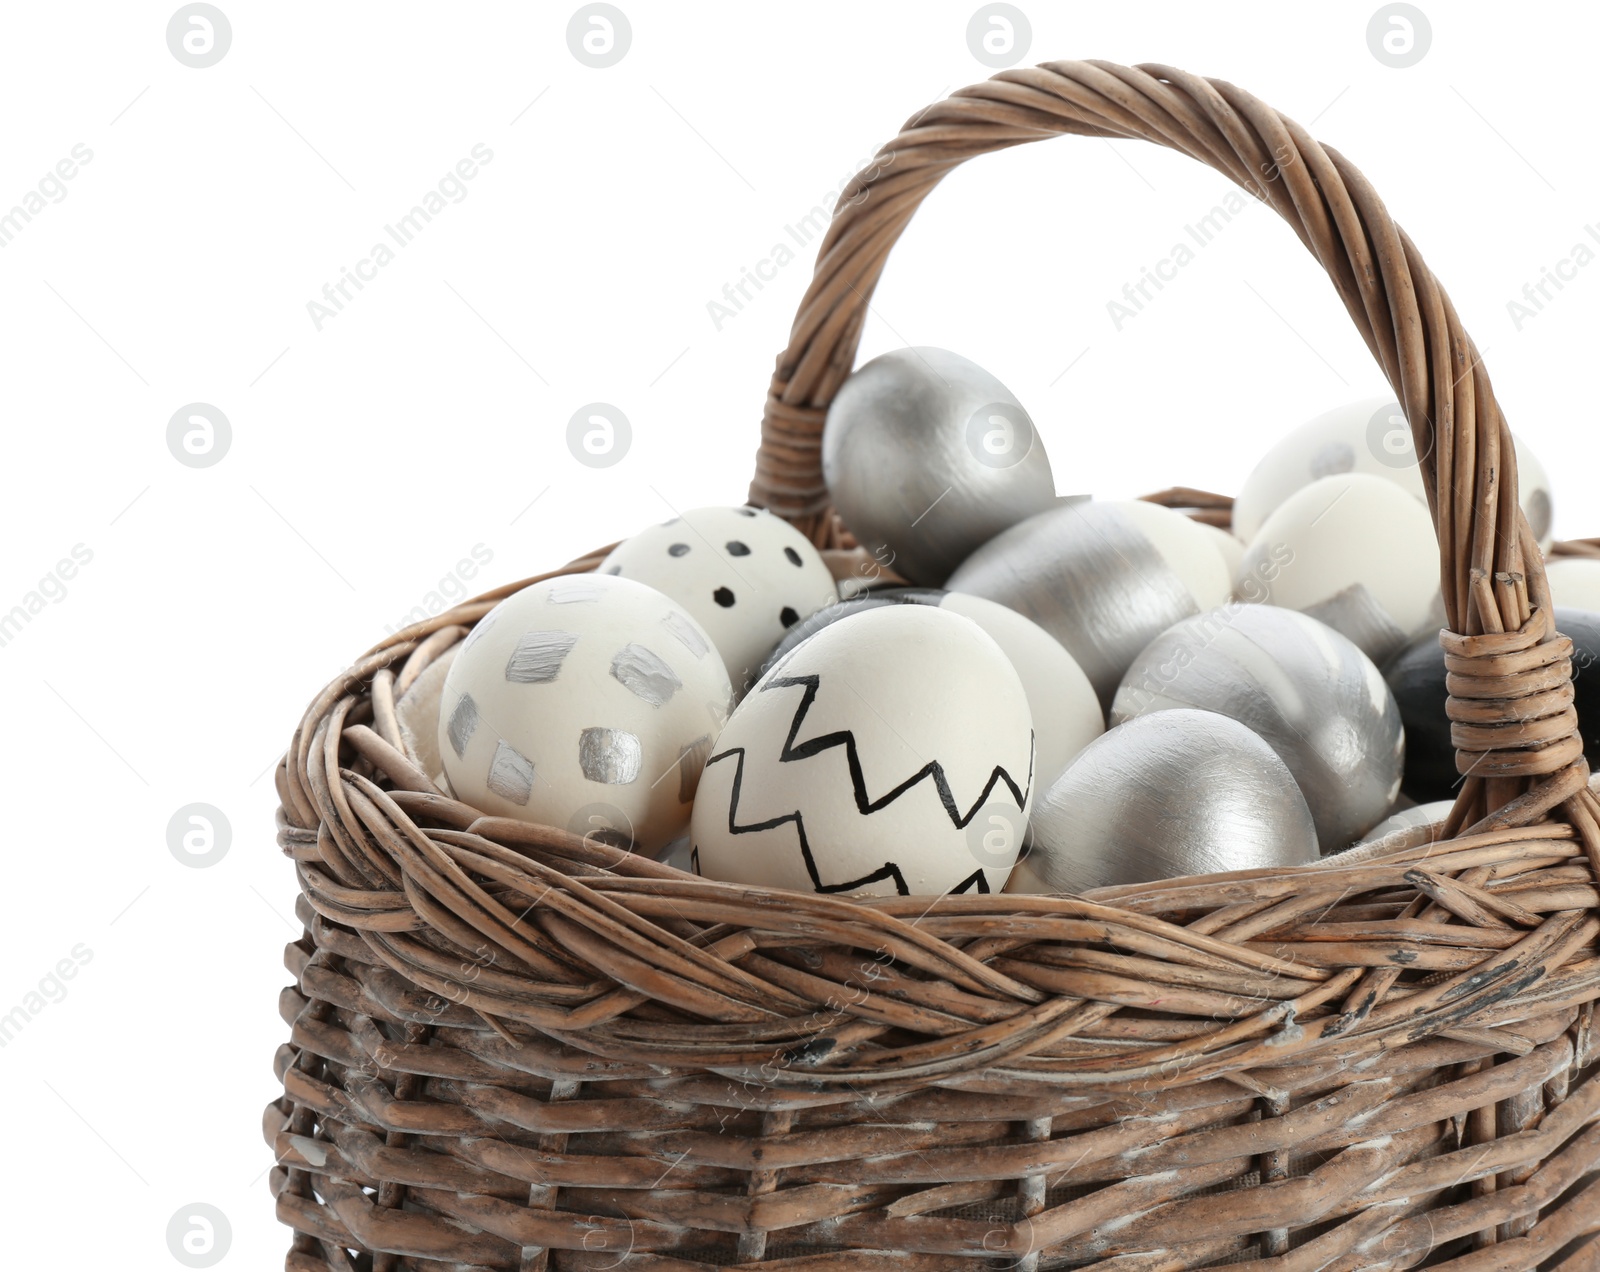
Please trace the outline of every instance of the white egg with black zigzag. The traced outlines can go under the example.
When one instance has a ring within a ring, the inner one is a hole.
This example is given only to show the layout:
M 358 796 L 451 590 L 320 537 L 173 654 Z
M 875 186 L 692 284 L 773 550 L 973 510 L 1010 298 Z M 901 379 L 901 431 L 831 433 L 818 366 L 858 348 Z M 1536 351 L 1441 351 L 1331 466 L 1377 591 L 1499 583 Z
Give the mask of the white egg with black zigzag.
M 536 583 L 505 599 L 481 620 L 460 648 L 446 678 L 439 705 L 439 753 L 453 794 L 487 813 L 568 829 L 653 851 L 681 832 L 687 823 L 701 768 L 731 706 L 731 689 L 724 666 L 704 629 L 676 602 L 639 582 L 600 575 L 571 575 Z
M 782 657 L 737 706 L 705 766 L 691 823 L 693 858 L 700 874 L 723 881 L 847 895 L 911 895 L 999 891 L 1023 843 L 1031 794 L 1035 742 L 1028 698 L 1017 673 L 995 640 L 969 618 L 928 605 L 896 605 L 868 610 L 824 628 Z

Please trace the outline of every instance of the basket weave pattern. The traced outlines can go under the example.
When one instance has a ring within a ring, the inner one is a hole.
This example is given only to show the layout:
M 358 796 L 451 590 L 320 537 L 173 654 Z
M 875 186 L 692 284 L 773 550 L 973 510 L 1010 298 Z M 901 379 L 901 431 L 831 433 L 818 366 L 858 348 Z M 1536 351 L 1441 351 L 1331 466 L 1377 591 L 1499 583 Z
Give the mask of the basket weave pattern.
M 985 895 L 857 901 L 714 883 L 552 828 L 484 817 L 438 790 L 407 747 L 395 702 L 515 584 L 399 633 L 364 657 L 312 702 L 277 773 L 280 845 L 297 865 L 304 936 L 289 946 L 281 1011 L 292 1032 L 276 1061 L 285 1092 L 264 1113 L 279 1217 L 294 1229 L 290 1272 L 761 1268 L 814 1270 L 1080 1267 L 1155 1272 L 1224 1264 L 1266 1272 L 1443 1266 L 1459 1272 L 1600 1271 L 1600 1161 L 1596 851 L 1600 822 L 1572 712 L 1571 644 L 1552 629 L 1541 558 L 1517 506 L 1513 450 L 1483 366 L 1438 283 L 1355 168 L 1245 92 L 1163 66 L 1058 63 L 1006 72 L 922 111 L 843 195 L 769 396 L 752 500 L 787 515 L 827 548 L 850 542 L 828 508 L 817 452 L 826 407 L 852 366 L 866 306 L 890 248 L 921 201 L 948 170 L 976 154 L 1063 133 L 1150 140 L 1207 162 L 1279 212 L 1323 266 L 1412 421 L 1440 541 L 1453 732 L 1464 782 L 1443 843 L 1404 842 L 1316 867 L 1171 880 L 1066 898 Z M 1227 501 L 1175 490 L 1161 500 L 1224 521 Z M 557 573 L 594 569 L 599 553 Z

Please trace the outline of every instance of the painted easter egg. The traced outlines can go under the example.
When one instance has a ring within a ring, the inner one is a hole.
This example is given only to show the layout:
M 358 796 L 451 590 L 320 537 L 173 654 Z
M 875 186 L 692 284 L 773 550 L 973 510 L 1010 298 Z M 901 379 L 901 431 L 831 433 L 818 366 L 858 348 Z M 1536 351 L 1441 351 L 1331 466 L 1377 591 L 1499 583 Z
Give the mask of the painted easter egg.
M 687 824 L 700 770 L 731 705 L 731 689 L 724 666 L 704 629 L 675 601 L 636 581 L 597 574 L 565 576 L 536 583 L 508 597 L 481 619 L 456 654 L 440 693 L 437 748 L 454 795 L 487 813 L 588 833 L 598 826 L 616 839 L 654 852 Z
M 1229 570 L 1205 527 L 1172 510 L 1148 502 L 1138 501 L 1065 501 L 1014 526 L 977 550 L 950 577 L 948 588 L 997 602 L 1031 619 L 1063 645 L 1090 679 L 1103 706 L 1107 708 L 1125 671 L 1148 642 L 1172 624 L 1221 604 L 1231 593 Z
M 1258 592 L 1247 598 L 1307 613 L 1350 638 L 1381 667 L 1431 620 L 1439 590 L 1439 555 L 1432 523 L 1426 508 L 1391 482 L 1361 472 L 1322 478 L 1294 492 L 1267 518 L 1246 550 L 1241 574 Z
M 694 509 L 640 532 L 617 546 L 600 565 L 599 573 L 633 579 L 662 592 L 680 604 L 710 635 L 737 692 L 743 692 L 774 645 L 795 625 L 837 599 L 833 577 L 816 548 L 788 522 L 760 508 L 715 506 Z
M 1346 637 L 1304 614 L 1274 606 L 1233 603 L 1174 625 L 1143 650 L 1124 678 L 1110 712 L 1113 725 L 1143 714 L 1179 707 L 1215 711 L 1244 723 L 1272 746 L 1300 785 L 1325 850 L 1341 849 L 1383 817 L 1399 794 L 1405 745 L 1400 713 L 1379 669 Z
M 895 350 L 864 363 L 842 384 L 829 409 L 822 438 L 822 472 L 836 508 L 862 546 L 913 584 L 939 585 L 964 558 L 994 535 L 1051 504 L 1055 491 L 1049 461 L 1026 410 L 998 379 L 966 358 L 934 347 Z
M 1422 474 L 1411 430 L 1399 404 L 1390 393 L 1343 404 L 1308 421 L 1282 437 L 1262 458 L 1239 490 L 1233 506 L 1233 533 L 1246 542 L 1253 539 L 1268 516 L 1294 492 L 1320 478 L 1355 472 L 1379 477 L 1401 487 L 1426 506 Z M 1549 479 L 1541 462 L 1523 440 L 1514 436 L 1521 506 L 1542 549 L 1549 546 L 1554 522 Z
M 1265 741 L 1237 721 L 1211 712 L 1180 708 L 1132 718 L 1091 743 L 1040 797 L 1032 817 L 1033 845 L 1006 885 L 1007 892 L 1077 894 L 1097 888 L 1216 872 L 1309 864 L 1318 859 L 1318 842 L 1310 811 L 1284 763 Z
M 769 669 L 805 640 L 830 624 L 880 606 L 911 603 L 933 605 L 971 619 L 998 643 L 1023 682 L 1036 732 L 1036 772 L 1038 785 L 1047 785 L 1076 753 L 1105 730 L 1103 714 L 1092 685 L 1065 648 L 1037 624 L 1005 606 L 969 594 L 932 589 L 894 588 L 880 589 L 821 611 L 796 627 L 780 643 L 763 670 Z
M 973 621 L 933 606 L 902 604 L 872 608 L 826 627 L 794 649 L 762 678 L 732 714 L 705 766 L 690 828 L 698 871 L 708 877 L 735 883 L 854 895 L 932 894 L 1000 889 L 1023 843 L 1031 797 L 1033 758 L 1032 720 L 1024 687 L 999 645 Z

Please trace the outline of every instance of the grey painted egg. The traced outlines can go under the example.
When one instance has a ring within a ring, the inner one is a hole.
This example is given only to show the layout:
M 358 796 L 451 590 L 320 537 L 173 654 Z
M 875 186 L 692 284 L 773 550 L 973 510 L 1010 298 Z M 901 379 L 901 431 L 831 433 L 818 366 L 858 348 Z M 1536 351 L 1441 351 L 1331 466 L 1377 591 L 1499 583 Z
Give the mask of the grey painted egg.
M 823 474 L 837 511 L 864 547 L 907 580 L 921 585 L 938 586 L 965 557 L 1000 531 L 1051 505 L 1055 491 L 1049 460 L 1030 418 L 1012 393 L 994 376 L 962 356 L 930 346 L 888 352 L 860 366 L 841 386 L 829 410 L 822 439 Z
M 1304 614 L 1274 606 L 1233 603 L 1176 624 L 1151 642 L 1128 669 L 1111 708 L 1112 724 L 1177 707 L 1219 712 L 1244 724 L 1270 744 L 1299 783 L 1325 851 L 1341 849 L 1384 817 L 1400 791 L 1405 745 L 1399 708 L 1378 667 L 1348 638 Z
M 1268 744 L 1239 722 L 1213 712 L 1179 709 L 1138 717 L 1115 727 L 1084 749 L 1036 803 L 1031 820 L 1033 848 L 1016 866 L 1004 890 L 1015 893 L 1081 893 L 1092 889 L 1207 873 L 1310 864 L 1318 859 L 1317 839 L 1310 812 L 1286 766 Z
M 1126 669 L 1149 641 L 1174 623 L 1225 602 L 1233 586 L 1228 565 L 1207 528 L 1168 508 L 1137 501 L 1065 501 L 1008 529 L 975 552 L 949 577 L 948 588 L 1000 603 L 1034 621 L 1064 646 L 1089 678 L 1104 708 L 1108 707 Z

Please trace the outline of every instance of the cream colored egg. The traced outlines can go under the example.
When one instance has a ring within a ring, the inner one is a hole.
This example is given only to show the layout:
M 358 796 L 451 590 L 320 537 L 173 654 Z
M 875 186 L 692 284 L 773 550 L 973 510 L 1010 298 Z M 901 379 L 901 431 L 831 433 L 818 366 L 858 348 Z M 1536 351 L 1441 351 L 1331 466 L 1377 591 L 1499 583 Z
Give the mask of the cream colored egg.
M 973 621 L 932 605 L 905 604 L 869 609 L 822 629 L 780 659 L 738 706 L 718 739 L 702 776 L 690 826 L 699 873 L 728 882 L 848 895 L 919 895 L 1000 889 L 1025 837 L 1033 770 L 1032 720 L 1024 687 L 1000 646 Z
M 1453 806 L 1453 800 L 1444 800 L 1415 805 L 1392 814 L 1375 826 L 1351 847 L 1364 847 L 1397 832 L 1426 826 L 1441 822 L 1447 817 Z
M 1322 478 L 1296 491 L 1267 518 L 1245 552 L 1240 587 L 1243 598 L 1302 611 L 1343 633 L 1380 667 L 1431 619 L 1439 586 L 1439 555 L 1431 519 L 1425 507 L 1392 482 L 1360 472 Z
M 935 605 L 970 619 L 997 641 L 1022 680 L 1035 725 L 1038 785 L 1046 785 L 1074 755 L 1104 730 L 1104 714 L 1090 681 L 1061 643 L 1037 624 L 1006 606 L 964 593 L 915 588 L 880 589 L 818 612 L 792 629 L 770 655 L 765 667 L 769 668 L 818 631 L 871 609 L 894 604 Z
M 767 655 L 791 626 L 837 600 L 834 578 L 817 549 L 792 525 L 767 511 L 753 508 L 712 506 L 690 510 L 662 524 L 645 529 L 617 546 L 601 565 L 599 573 L 634 579 L 662 592 L 682 605 L 709 633 L 739 693 L 753 681 Z
M 939 600 L 939 607 L 972 620 L 995 640 L 1018 674 L 1028 699 L 1036 735 L 1036 784 L 1042 789 L 1048 786 L 1074 756 L 1104 732 L 1104 716 L 1091 682 L 1064 647 L 1037 624 L 1003 605 L 964 593 L 948 592 Z
M 1554 604 L 1560 607 L 1600 613 L 1600 558 L 1563 557 L 1546 562 L 1546 576 Z
M 1245 543 L 1253 539 L 1268 516 L 1294 492 L 1321 478 L 1355 472 L 1376 476 L 1393 483 L 1426 504 L 1422 475 L 1409 425 L 1393 394 L 1369 397 L 1334 408 L 1302 424 L 1280 439 L 1262 458 L 1238 492 L 1233 509 L 1233 532 Z M 1553 522 L 1549 479 L 1542 464 L 1522 439 L 1513 437 L 1519 472 L 1519 502 L 1542 549 L 1549 546 Z
M 1107 506 L 1115 508 L 1148 538 L 1168 566 L 1184 584 L 1202 610 L 1213 608 L 1228 599 L 1232 584 L 1232 574 L 1213 537 L 1213 529 L 1179 512 L 1145 500 L 1109 501 Z
M 631 841 L 652 852 L 679 834 L 687 822 L 701 768 L 730 707 L 731 689 L 724 666 L 704 629 L 675 601 L 636 581 L 601 575 L 572 575 L 534 584 L 505 599 L 481 620 L 455 655 L 440 696 L 437 745 L 450 786 L 457 798 L 491 814 Z
M 1240 575 L 1245 547 L 1244 541 L 1229 532 L 1216 527 L 1197 522 L 1198 526 L 1207 533 L 1209 539 L 1222 557 L 1227 570 L 1231 585 L 1236 584 Z
M 1254 468 L 1237 493 L 1233 508 L 1233 532 L 1247 544 L 1259 531 L 1266 518 L 1291 495 L 1317 479 L 1359 471 L 1397 483 L 1419 498 L 1424 497 L 1414 447 L 1392 393 L 1365 398 L 1334 408 L 1294 428 L 1271 447 Z
M 1513 434 L 1513 439 L 1518 468 L 1518 487 L 1519 503 L 1529 523 L 1531 532 L 1542 550 L 1548 550 L 1554 538 L 1554 507 L 1549 476 L 1543 464 L 1522 439 Z

